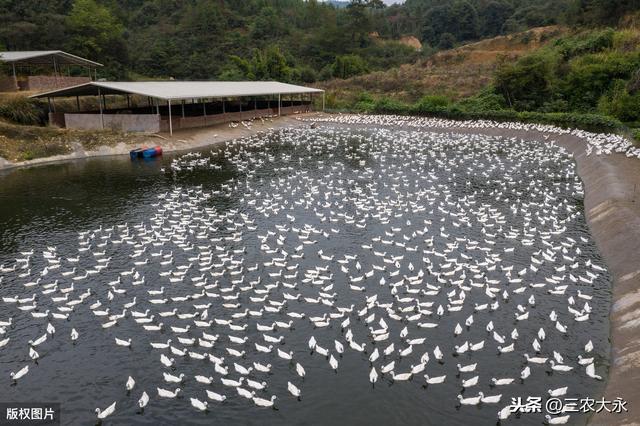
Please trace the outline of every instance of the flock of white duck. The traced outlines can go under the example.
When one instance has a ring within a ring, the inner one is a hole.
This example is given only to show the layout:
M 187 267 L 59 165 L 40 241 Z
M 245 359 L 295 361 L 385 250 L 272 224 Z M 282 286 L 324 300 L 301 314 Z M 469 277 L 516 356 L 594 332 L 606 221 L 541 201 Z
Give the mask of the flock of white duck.
M 0 267 L 2 314 L 0 321 L 0 356 L 12 346 L 33 361 L 12 366 L 10 380 L 18 384 L 47 361 L 39 355 L 54 337 L 79 346 L 84 342 L 74 323 L 89 316 L 115 350 L 149 352 L 164 386 L 141 390 L 134 373 L 122 377 L 123 398 L 138 398 L 141 412 L 151 399 L 186 398 L 196 410 L 207 411 L 233 397 L 261 407 L 274 407 L 277 397 L 303 398 L 306 363 L 323 361 L 327 371 L 338 371 L 345 357 L 356 357 L 368 365 L 368 379 L 374 386 L 380 380 L 417 383 L 425 387 L 457 382 L 459 394 L 450 395 L 452 406 L 495 404 L 500 421 L 511 415 L 509 389 L 524 388 L 533 377 L 551 377 L 561 384 L 566 376 L 600 380 L 590 334 L 593 291 L 607 286 L 606 270 L 582 248 L 593 245 L 574 229 L 585 224 L 578 202 L 582 197 L 582 186 L 570 156 L 552 142 L 542 144 L 504 138 L 379 129 L 359 133 L 343 128 L 285 130 L 232 141 L 210 155 L 190 153 L 173 160 L 167 174 L 232 171 L 235 176 L 209 187 L 178 187 L 159 195 L 149 220 L 79 231 L 76 252 L 63 254 L 55 247 L 26 251 Z M 13 323 L 19 318 L 41 325 L 41 332 L 25 343 L 12 338 Z M 95 410 L 99 420 L 118 412 L 115 401 Z M 308 348 L 294 347 L 289 340 L 290 334 L 304 331 Z M 564 396 L 569 391 L 566 385 L 547 390 L 550 396 Z M 553 425 L 567 422 L 568 413 L 546 418 Z
M 628 157 L 640 159 L 640 147 L 636 147 L 631 141 L 622 135 L 617 134 L 595 133 L 577 129 L 567 129 L 551 125 L 532 123 L 508 122 L 500 122 L 489 120 L 454 120 L 434 118 L 388 115 L 335 114 L 302 119 L 303 121 L 316 122 L 328 122 L 333 123 L 384 126 L 405 126 L 423 129 L 495 129 L 525 131 L 533 131 L 545 133 L 547 137 L 554 135 L 572 135 L 584 141 L 587 145 L 586 154 L 604 155 L 614 153 L 621 153 Z

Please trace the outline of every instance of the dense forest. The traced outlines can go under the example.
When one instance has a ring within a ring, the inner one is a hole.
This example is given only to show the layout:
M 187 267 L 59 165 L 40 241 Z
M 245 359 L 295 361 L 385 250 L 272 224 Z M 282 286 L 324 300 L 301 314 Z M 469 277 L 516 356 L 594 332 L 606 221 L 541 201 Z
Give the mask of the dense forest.
M 299 82 L 312 82 L 336 77 L 343 78 L 376 70 L 385 69 L 416 60 L 418 55 L 427 55 L 438 49 L 446 49 L 463 42 L 560 22 L 579 24 L 611 24 L 627 11 L 638 7 L 639 0 L 410 0 L 388 7 L 380 0 L 353 0 L 349 2 L 322 2 L 314 0 L 246 0 L 240 1 L 206 0 L 2 0 L 0 6 L 0 48 L 15 50 L 62 49 L 104 63 L 103 78 L 272 79 Z M 424 45 L 420 52 L 397 41 L 406 35 L 416 36 Z

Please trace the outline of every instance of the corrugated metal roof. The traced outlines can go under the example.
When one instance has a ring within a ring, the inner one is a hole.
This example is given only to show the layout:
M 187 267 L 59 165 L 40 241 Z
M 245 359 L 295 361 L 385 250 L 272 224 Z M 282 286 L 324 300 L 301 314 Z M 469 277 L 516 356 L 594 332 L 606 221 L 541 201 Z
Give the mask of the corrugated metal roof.
M 102 64 L 74 55 L 58 50 L 51 50 L 47 51 L 6 51 L 0 52 L 0 61 L 11 63 L 26 63 L 34 65 L 51 65 L 53 62 L 53 58 L 55 58 L 57 64 L 65 64 L 91 66 L 102 66 Z
M 175 100 L 248 96 L 258 96 L 280 94 L 320 93 L 324 90 L 272 81 L 158 81 L 136 82 L 102 82 L 98 81 L 51 91 L 32 96 L 33 97 L 57 97 L 97 95 L 99 89 L 101 94 L 134 94 L 167 100 Z

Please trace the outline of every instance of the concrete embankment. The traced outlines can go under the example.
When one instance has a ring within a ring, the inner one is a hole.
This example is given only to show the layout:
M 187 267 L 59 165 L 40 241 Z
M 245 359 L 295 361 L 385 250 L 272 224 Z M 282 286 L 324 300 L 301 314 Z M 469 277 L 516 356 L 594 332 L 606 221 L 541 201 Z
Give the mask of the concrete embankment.
M 627 401 L 628 412 L 624 414 L 599 413 L 590 420 L 593 425 L 623 425 L 640 424 L 640 161 L 620 154 L 586 156 L 584 142 L 570 136 L 555 138 L 573 154 L 585 188 L 585 209 L 587 220 L 598 247 L 614 279 L 612 306 L 610 316 L 612 354 L 608 380 L 604 397 L 609 400 L 619 397 Z

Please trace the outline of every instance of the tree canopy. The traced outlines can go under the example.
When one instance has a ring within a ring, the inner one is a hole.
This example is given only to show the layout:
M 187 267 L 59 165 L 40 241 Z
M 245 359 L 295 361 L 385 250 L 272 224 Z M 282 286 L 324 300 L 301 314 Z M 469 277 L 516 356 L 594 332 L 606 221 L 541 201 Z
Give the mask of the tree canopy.
M 306 82 L 385 69 L 416 60 L 419 53 L 397 41 L 401 36 L 414 35 L 427 45 L 425 51 L 449 48 L 463 42 L 563 21 L 584 25 L 611 24 L 627 12 L 638 8 L 640 0 L 453 0 L 445 2 L 434 0 L 407 0 L 404 4 L 387 6 L 380 0 L 355 0 L 339 2 L 326 2 L 314 0 L 53 0 L 5 0 L 0 3 L 0 45 L 11 50 L 61 49 L 107 64 L 101 75 L 107 77 L 199 79 L 236 78 L 284 79 L 288 81 Z

